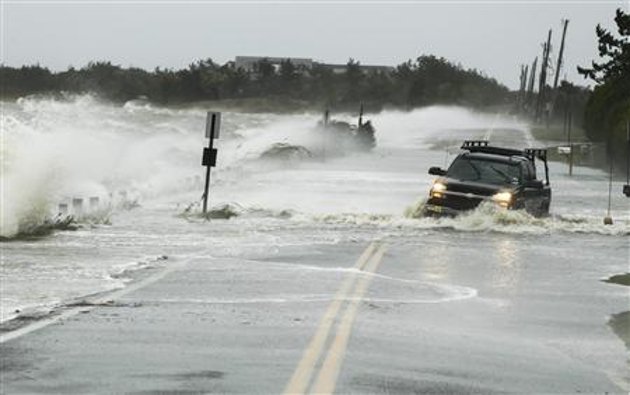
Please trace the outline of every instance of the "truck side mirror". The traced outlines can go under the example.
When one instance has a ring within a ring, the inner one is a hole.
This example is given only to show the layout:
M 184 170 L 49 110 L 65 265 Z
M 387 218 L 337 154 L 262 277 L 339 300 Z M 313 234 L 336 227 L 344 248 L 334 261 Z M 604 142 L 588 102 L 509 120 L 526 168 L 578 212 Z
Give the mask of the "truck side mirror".
M 527 180 L 524 185 L 526 188 L 541 189 L 543 188 L 543 182 L 540 180 Z
M 431 175 L 442 176 L 446 175 L 446 171 L 442 169 L 439 167 L 430 167 L 429 171 L 427 172 Z

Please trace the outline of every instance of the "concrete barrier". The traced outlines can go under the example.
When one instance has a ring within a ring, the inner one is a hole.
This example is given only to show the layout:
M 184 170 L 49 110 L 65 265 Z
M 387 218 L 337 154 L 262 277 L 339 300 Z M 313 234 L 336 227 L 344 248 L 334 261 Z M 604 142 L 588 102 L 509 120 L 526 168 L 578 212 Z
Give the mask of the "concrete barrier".
M 93 211 L 98 209 L 99 207 L 99 197 L 91 197 L 89 198 L 90 210 L 92 210 Z
M 81 198 L 73 198 L 72 201 L 72 206 L 73 214 L 77 215 L 82 215 L 83 213 L 83 199 Z

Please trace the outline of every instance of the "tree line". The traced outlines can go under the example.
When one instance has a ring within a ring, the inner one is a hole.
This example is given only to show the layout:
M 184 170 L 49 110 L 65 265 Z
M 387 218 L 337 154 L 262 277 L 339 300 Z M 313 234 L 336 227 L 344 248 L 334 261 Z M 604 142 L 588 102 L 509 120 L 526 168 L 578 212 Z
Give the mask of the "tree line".
M 156 68 L 152 71 L 131 67 L 126 68 L 107 62 L 93 62 L 80 69 L 70 68 L 65 71 L 55 72 L 39 65 L 33 65 L 16 68 L 0 65 L 0 94 L 4 99 L 36 94 L 44 94 L 61 92 L 78 93 L 94 93 L 114 101 L 125 101 L 142 97 L 159 104 L 177 104 L 208 100 L 263 98 L 278 98 L 300 101 L 306 106 L 321 108 L 325 106 L 336 107 L 356 107 L 359 101 L 376 110 L 385 107 L 411 108 L 433 104 L 456 104 L 477 107 L 482 107 L 504 103 L 510 94 L 506 87 L 476 70 L 466 69 L 443 58 L 430 55 L 424 55 L 399 65 L 391 71 L 364 69 L 359 62 L 350 59 L 341 73 L 335 73 L 331 67 L 315 63 L 311 68 L 295 65 L 289 59 L 276 66 L 264 58 L 255 64 L 253 70 L 236 69 L 230 61 L 222 66 L 209 59 L 198 61 L 184 69 L 176 70 Z
M 598 47 L 600 58 L 599 62 L 593 61 L 591 67 L 578 67 L 578 72 L 586 78 L 591 79 L 597 84 L 587 101 L 584 116 L 585 129 L 590 139 L 607 143 L 609 155 L 617 164 L 622 164 L 627 153 L 630 143 L 627 139 L 627 126 L 630 121 L 630 15 L 618 9 L 614 18 L 617 28 L 617 32 L 611 32 L 598 25 L 595 29 L 598 41 Z

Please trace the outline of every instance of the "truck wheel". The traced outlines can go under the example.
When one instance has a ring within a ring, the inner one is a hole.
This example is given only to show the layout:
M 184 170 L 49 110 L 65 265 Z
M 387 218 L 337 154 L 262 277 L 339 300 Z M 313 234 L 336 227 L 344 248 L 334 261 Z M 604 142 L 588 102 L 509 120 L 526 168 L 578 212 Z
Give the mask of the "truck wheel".
M 544 202 L 541 206 L 540 212 L 540 216 L 543 217 L 545 217 L 549 215 L 549 210 L 550 206 L 549 202 Z

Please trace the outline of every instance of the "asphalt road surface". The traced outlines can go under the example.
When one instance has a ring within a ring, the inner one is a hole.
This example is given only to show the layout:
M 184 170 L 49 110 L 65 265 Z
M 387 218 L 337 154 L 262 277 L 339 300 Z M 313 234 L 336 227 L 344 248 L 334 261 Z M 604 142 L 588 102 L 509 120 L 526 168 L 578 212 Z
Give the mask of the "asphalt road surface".
M 202 254 L 180 259 L 174 256 L 166 267 L 149 269 L 132 285 L 114 293 L 95 296 L 56 315 L 36 321 L 2 337 L 2 393 L 132 393 L 471 393 L 626 393 L 628 389 L 628 353 L 619 334 L 608 323 L 611 310 L 627 310 L 627 287 L 600 281 L 601 273 L 590 264 L 593 255 L 605 251 L 572 249 L 575 235 L 559 236 L 553 246 L 539 248 L 526 237 L 517 243 L 512 236 L 442 231 L 421 236 L 376 238 L 370 243 L 348 243 L 287 247 L 273 253 L 241 258 L 217 258 Z M 626 238 L 613 238 L 608 248 L 621 260 Z M 582 241 L 586 248 L 590 240 L 586 235 Z

